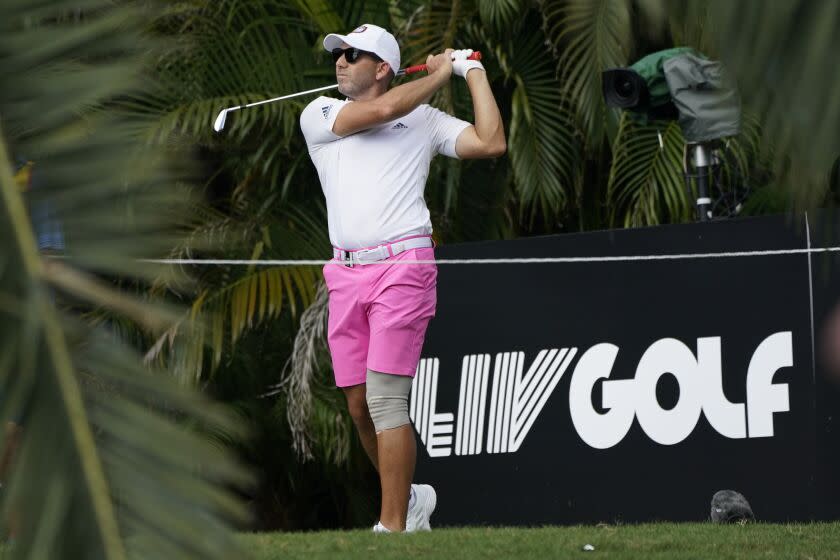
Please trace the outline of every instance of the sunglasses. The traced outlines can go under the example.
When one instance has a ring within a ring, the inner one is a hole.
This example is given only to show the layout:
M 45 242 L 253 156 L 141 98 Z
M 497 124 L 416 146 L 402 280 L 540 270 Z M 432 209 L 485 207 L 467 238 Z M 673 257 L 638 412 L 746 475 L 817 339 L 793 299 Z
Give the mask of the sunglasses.
M 384 60 L 374 53 L 351 47 L 346 49 L 336 48 L 331 51 L 335 63 L 343 54 L 348 64 L 355 64 L 363 54 L 372 58 L 376 61 L 381 62 Z

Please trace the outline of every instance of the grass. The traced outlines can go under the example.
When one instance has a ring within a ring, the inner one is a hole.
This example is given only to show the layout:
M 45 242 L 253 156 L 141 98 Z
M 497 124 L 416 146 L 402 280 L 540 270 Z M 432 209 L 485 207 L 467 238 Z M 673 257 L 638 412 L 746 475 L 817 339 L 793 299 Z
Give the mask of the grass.
M 611 560 L 632 559 L 798 559 L 840 559 L 840 522 L 805 524 L 761 524 L 720 526 L 707 523 L 621 525 L 527 528 L 467 528 L 437 529 L 430 533 L 402 535 L 374 535 L 367 530 L 302 533 L 268 533 L 242 535 L 255 560 L 275 560 L 290 558 L 320 558 L 374 560 L 425 558 L 441 558 L 459 560 L 498 558 L 607 558 Z M 582 551 L 585 544 L 592 544 L 596 550 L 589 552 Z

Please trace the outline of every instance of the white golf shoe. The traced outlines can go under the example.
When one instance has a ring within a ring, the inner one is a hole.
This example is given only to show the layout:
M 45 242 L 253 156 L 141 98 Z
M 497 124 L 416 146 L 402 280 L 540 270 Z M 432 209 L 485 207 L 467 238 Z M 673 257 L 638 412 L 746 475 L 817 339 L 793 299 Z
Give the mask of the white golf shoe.
M 431 531 L 430 518 L 436 506 L 436 492 L 432 486 L 423 484 L 412 484 L 412 488 L 415 494 L 415 500 L 413 506 L 408 509 L 406 521 L 406 532 L 427 531 Z
M 375 533 L 390 533 L 392 532 L 380 523 L 382 522 L 377 522 L 377 524 L 373 526 L 372 532 Z

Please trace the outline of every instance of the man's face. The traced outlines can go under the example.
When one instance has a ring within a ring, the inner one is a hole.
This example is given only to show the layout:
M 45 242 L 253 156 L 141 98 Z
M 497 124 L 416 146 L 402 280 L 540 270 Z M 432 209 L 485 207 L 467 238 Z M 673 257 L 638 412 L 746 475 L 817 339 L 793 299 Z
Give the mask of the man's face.
M 350 98 L 353 98 L 366 91 L 376 83 L 376 75 L 380 64 L 382 63 L 367 55 L 360 56 L 354 64 L 348 63 L 344 54 L 335 62 L 336 75 L 338 83 L 338 89 L 340 93 Z M 342 43 L 341 49 L 351 48 L 346 43 Z

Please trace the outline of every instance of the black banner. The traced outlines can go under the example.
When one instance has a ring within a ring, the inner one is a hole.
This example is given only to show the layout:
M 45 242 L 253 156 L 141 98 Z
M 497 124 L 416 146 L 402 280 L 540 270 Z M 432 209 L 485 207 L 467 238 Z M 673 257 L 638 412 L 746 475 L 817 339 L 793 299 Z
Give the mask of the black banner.
M 773 521 L 837 518 L 840 514 L 838 475 L 840 444 L 833 418 L 839 410 L 838 381 L 822 363 L 821 334 L 832 319 L 839 292 L 838 253 L 804 250 L 839 245 L 840 216 L 824 215 L 760 218 L 445 246 L 436 249 L 436 258 L 629 257 L 644 255 L 692 255 L 681 258 L 657 260 L 628 259 L 563 263 L 439 265 L 437 315 L 430 325 L 409 408 L 419 437 L 416 480 L 433 484 L 438 492 L 437 525 L 492 524 L 518 525 L 657 520 L 700 520 L 708 517 L 710 499 L 716 490 L 733 489 L 745 494 L 760 520 Z M 764 251 L 793 251 L 788 254 L 759 254 Z

